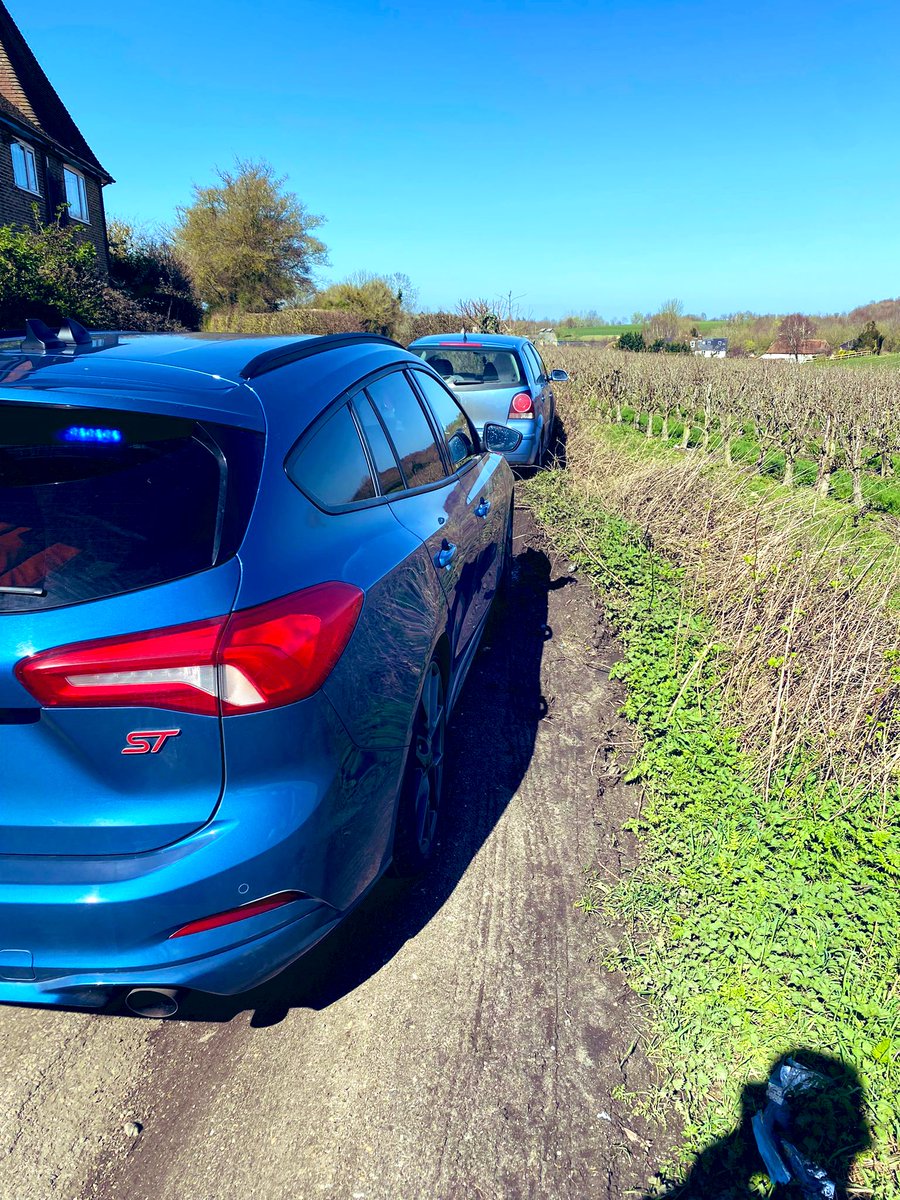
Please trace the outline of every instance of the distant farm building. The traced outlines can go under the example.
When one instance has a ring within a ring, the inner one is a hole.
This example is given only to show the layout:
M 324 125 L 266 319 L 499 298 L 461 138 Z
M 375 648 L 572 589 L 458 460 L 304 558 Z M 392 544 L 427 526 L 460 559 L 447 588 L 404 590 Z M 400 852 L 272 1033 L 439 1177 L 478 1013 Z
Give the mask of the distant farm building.
M 695 355 L 710 358 L 726 358 L 728 346 L 728 339 L 721 337 L 714 338 L 695 338 L 690 341 L 691 352 Z
M 543 328 L 534 337 L 534 343 L 538 345 L 558 345 L 558 338 L 553 328 Z
M 826 340 L 810 338 L 801 340 L 794 350 L 786 338 L 777 338 L 760 358 L 767 359 L 780 359 L 801 362 L 809 361 L 815 358 L 830 355 L 833 349 Z

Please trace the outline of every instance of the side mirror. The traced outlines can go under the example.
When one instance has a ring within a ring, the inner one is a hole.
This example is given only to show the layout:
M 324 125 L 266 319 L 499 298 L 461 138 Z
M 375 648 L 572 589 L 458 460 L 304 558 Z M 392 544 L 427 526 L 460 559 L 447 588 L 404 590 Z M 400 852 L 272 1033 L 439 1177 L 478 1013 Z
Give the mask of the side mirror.
M 568 382 L 569 378 L 568 374 L 565 370 L 559 369 L 553 369 L 550 374 L 550 378 L 552 382 L 557 382 L 561 383 Z
M 522 433 L 504 425 L 493 423 L 487 423 L 484 427 L 482 438 L 485 451 L 501 453 L 511 453 L 518 449 L 522 441 Z

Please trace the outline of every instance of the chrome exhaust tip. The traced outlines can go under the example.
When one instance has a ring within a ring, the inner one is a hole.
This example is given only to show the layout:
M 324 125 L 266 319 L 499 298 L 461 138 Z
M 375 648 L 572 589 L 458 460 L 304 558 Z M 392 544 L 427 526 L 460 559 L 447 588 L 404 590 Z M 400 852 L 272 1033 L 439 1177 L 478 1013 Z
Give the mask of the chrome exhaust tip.
M 176 989 L 142 987 L 133 989 L 126 994 L 125 1001 L 127 1008 L 136 1015 L 148 1018 L 164 1019 L 173 1017 L 178 1012 L 180 992 Z

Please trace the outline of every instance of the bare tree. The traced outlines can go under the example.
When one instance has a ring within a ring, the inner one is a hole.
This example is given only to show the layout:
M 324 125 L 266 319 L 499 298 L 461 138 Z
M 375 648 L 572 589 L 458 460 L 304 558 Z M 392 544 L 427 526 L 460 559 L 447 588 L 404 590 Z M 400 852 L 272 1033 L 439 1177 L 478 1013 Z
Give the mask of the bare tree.
M 651 315 L 646 322 L 645 331 L 645 338 L 650 343 L 661 341 L 668 343 L 678 341 L 683 315 L 683 303 L 677 299 L 671 299 L 664 302 L 659 311 Z
M 799 359 L 802 343 L 815 335 L 817 327 L 810 317 L 797 313 L 786 316 L 778 325 L 778 336 L 786 345 L 790 354 L 794 356 L 795 360 Z

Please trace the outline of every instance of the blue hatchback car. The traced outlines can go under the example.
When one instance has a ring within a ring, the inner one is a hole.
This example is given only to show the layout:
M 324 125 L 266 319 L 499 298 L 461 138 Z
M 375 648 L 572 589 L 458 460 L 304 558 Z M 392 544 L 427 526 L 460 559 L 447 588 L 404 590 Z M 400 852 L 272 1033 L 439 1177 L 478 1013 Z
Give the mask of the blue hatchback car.
M 134 1012 L 167 1016 L 177 1009 L 177 988 L 233 995 L 263 981 L 303 954 L 340 920 L 392 863 L 401 874 L 420 871 L 432 853 L 440 798 L 445 725 L 511 561 L 512 475 L 500 452 L 518 440 L 504 428 L 475 429 L 444 383 L 421 359 L 383 338 L 358 335 L 297 339 L 88 333 L 70 321 L 57 332 L 31 321 L 27 338 L 0 343 L 0 748 L 4 774 L 0 807 L 0 1001 L 99 1007 L 124 992 Z
M 488 423 L 504 424 L 521 434 L 521 445 L 506 455 L 509 462 L 518 466 L 540 466 L 553 442 L 556 408 L 552 382 L 567 382 L 568 376 L 564 370 L 548 371 L 535 345 L 526 338 L 511 335 L 462 333 L 457 335 L 429 335 L 411 343 L 409 349 L 427 363 L 451 386 L 479 431 Z

